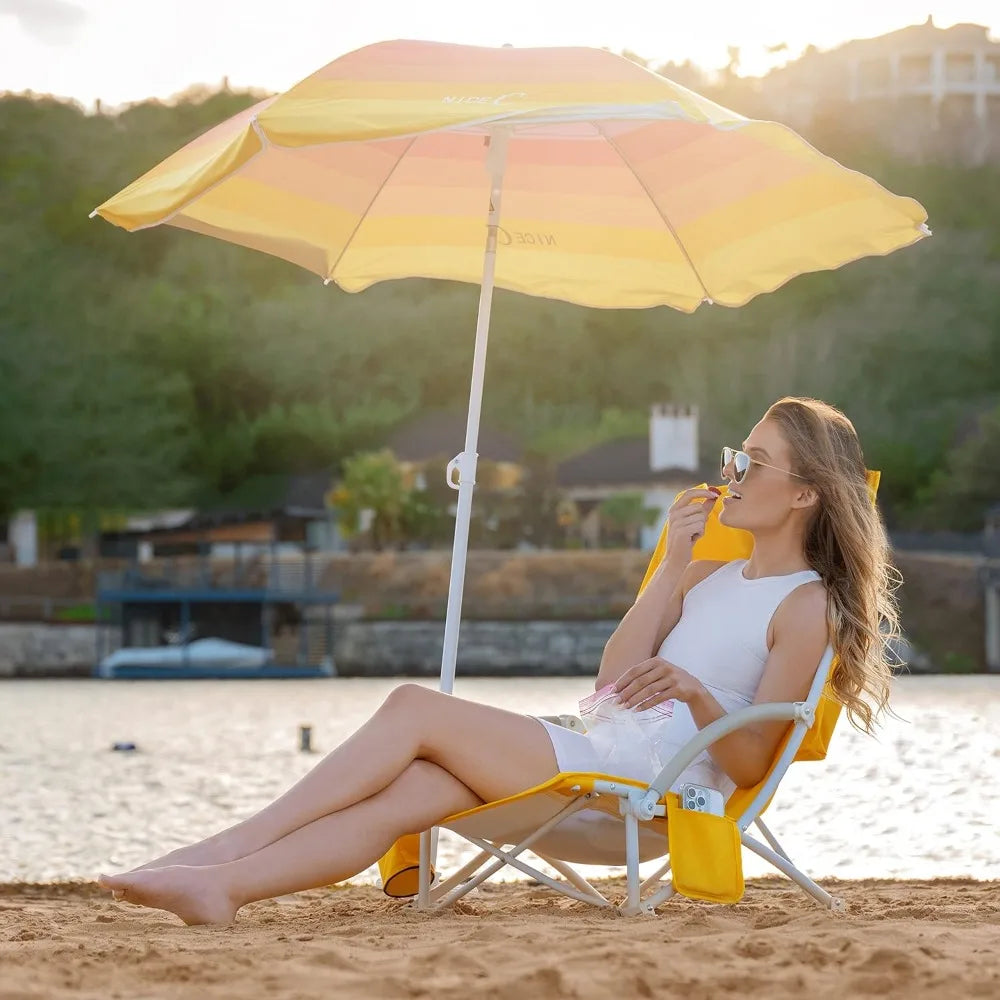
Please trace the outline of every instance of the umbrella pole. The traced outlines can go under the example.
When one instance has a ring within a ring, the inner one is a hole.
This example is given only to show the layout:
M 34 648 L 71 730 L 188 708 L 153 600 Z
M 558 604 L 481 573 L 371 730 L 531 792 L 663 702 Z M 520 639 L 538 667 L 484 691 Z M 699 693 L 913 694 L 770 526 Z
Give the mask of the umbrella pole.
M 456 518 L 445 625 L 439 690 L 452 694 L 455 679 L 457 652 L 473 495 L 478 457 L 477 451 L 495 268 L 497 241 L 503 178 L 509 134 L 505 129 L 491 131 L 486 159 L 486 165 L 491 177 L 490 201 L 480 298 L 479 302 L 472 374 L 464 450 L 448 464 L 446 474 L 447 484 L 458 491 Z
M 479 302 L 464 451 L 449 462 L 446 471 L 446 480 L 449 486 L 458 491 L 458 495 L 440 676 L 440 690 L 449 694 L 453 693 L 473 495 L 478 457 L 477 450 L 494 279 L 497 241 L 503 178 L 509 134 L 503 129 L 491 131 L 485 165 L 491 176 L 490 196 L 486 242 Z M 432 868 L 436 862 L 438 843 L 438 827 L 433 827 L 430 832 L 426 865 Z M 421 855 L 421 876 L 425 870 L 425 858 Z

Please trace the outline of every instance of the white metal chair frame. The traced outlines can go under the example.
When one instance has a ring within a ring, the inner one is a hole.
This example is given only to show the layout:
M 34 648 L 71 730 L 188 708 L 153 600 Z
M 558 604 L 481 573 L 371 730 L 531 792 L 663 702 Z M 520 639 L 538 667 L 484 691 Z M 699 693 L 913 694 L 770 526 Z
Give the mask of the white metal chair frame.
M 664 795 L 694 759 L 719 739 L 747 725 L 765 721 L 793 721 L 790 737 L 754 799 L 737 820 L 742 845 L 764 859 L 824 906 L 836 912 L 844 909 L 841 899 L 834 897 L 797 868 L 760 817 L 799 749 L 813 721 L 834 656 L 832 647 L 828 647 L 820 662 L 805 702 L 760 704 L 729 713 L 698 732 L 645 789 L 600 779 L 594 783 L 594 789 L 570 800 L 563 809 L 519 843 L 506 850 L 487 840 L 460 834 L 481 852 L 456 872 L 434 886 L 430 885 L 432 829 L 421 834 L 419 884 L 415 905 L 420 908 L 448 907 L 508 865 L 568 897 L 602 907 L 613 907 L 613 903 L 566 862 L 533 852 L 562 876 L 562 880 L 552 878 L 519 857 L 538 840 L 567 817 L 589 805 L 592 799 L 604 795 L 619 797 L 619 812 L 624 818 L 625 857 L 627 877 L 627 900 L 617 908 L 624 915 L 648 914 L 676 893 L 671 883 L 662 881 L 671 868 L 669 857 L 651 876 L 639 882 L 639 824 L 665 815 Z M 761 843 L 746 831 L 751 824 L 756 824 L 768 844 Z

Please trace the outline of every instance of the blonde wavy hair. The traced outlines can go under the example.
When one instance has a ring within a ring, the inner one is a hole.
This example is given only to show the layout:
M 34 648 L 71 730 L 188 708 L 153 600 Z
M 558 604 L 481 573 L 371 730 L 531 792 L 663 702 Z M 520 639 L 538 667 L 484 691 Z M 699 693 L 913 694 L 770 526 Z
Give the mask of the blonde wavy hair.
M 804 556 L 811 567 L 819 573 L 828 591 L 828 612 L 837 660 L 830 680 L 834 693 L 857 728 L 870 734 L 888 707 L 892 666 L 897 662 L 890 643 L 899 636 L 898 608 L 894 596 L 902 577 L 891 563 L 885 527 L 867 486 L 865 461 L 853 423 L 837 408 L 815 399 L 786 397 L 773 404 L 764 416 L 779 425 L 792 453 L 792 469 L 816 489 L 819 499 L 805 535 Z

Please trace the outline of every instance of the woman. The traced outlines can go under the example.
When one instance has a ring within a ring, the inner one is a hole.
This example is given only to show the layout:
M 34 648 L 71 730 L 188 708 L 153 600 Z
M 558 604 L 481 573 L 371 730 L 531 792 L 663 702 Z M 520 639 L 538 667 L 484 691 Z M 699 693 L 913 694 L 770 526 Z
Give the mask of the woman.
M 785 398 L 772 405 L 738 452 L 725 449 L 722 473 L 730 487 L 719 519 L 754 535 L 751 559 L 734 563 L 692 561 L 692 549 L 719 494 L 694 488 L 681 495 L 669 511 L 668 549 L 658 571 L 605 646 L 596 686 L 614 685 L 625 707 L 643 709 L 672 698 L 677 722 L 670 734 L 677 742 L 735 708 L 750 703 L 803 700 L 827 643 L 832 642 L 839 658 L 832 685 L 855 725 L 870 733 L 888 698 L 887 639 L 897 632 L 884 527 L 869 498 L 861 448 L 851 422 L 836 409 L 816 400 Z M 173 852 L 134 871 L 98 880 L 119 899 L 172 911 L 189 924 L 230 922 L 245 903 L 341 881 L 368 867 L 401 835 L 427 829 L 445 816 L 541 783 L 560 771 L 600 769 L 588 737 L 523 716 L 405 683 L 394 690 L 371 719 L 289 790 L 252 817 L 201 842 Z M 742 729 L 720 740 L 681 777 L 723 790 L 756 784 L 768 767 L 787 724 L 766 723 Z

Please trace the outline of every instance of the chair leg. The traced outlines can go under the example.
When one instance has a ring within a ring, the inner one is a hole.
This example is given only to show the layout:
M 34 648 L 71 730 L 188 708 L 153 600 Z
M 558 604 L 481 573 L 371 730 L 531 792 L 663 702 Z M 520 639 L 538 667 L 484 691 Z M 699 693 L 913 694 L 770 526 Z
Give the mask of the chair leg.
M 432 834 L 429 830 L 421 833 L 419 843 L 419 863 L 417 908 L 425 909 L 430 906 L 431 859 L 432 841 Z
M 742 844 L 766 860 L 798 885 L 820 903 L 836 913 L 844 910 L 844 905 L 842 899 L 833 896 L 798 869 L 789 860 L 753 838 L 745 832 L 742 835 Z
M 493 871 L 498 870 L 505 865 L 510 866 L 560 893 L 576 900 L 604 907 L 612 904 L 591 886 L 588 891 L 579 890 L 573 885 L 567 885 L 541 872 L 517 857 L 524 848 L 516 847 L 510 852 L 506 852 L 485 841 L 481 841 L 475 838 L 467 838 L 474 844 L 492 852 L 499 860 Z M 467 885 L 469 890 L 489 876 L 484 874 L 471 880 Z M 464 886 L 460 890 L 442 902 L 453 902 L 468 889 Z
M 669 858 L 663 865 L 647 878 L 643 882 L 640 887 L 640 891 L 645 891 L 653 886 L 658 884 L 662 879 L 671 869 L 671 863 Z
M 449 906 L 498 872 L 510 863 L 504 856 L 499 858 L 471 877 L 455 885 L 448 891 L 436 898 L 438 906 L 442 908 Z M 470 841 L 483 848 L 483 853 L 497 857 L 497 850 L 492 845 L 488 845 L 484 842 Z
M 600 901 L 601 904 L 605 904 L 609 901 L 586 879 L 567 863 L 546 856 L 535 852 L 538 857 L 553 868 L 569 882 L 584 892 L 593 895 L 596 901 Z
M 765 824 L 761 817 L 757 817 L 754 822 L 763 834 L 765 838 L 774 850 L 781 856 L 790 862 L 792 861 L 789 856 Z
M 618 909 L 622 914 L 628 916 L 639 915 L 650 910 L 640 904 L 639 859 L 638 818 L 633 812 L 629 811 L 624 815 L 625 827 L 627 885 L 627 902 Z
M 573 800 L 524 840 L 507 852 L 484 840 L 464 834 L 465 839 L 499 859 L 466 882 L 440 898 L 439 905 L 447 906 L 477 886 L 507 865 L 515 868 L 574 898 L 593 903 L 597 902 L 590 894 L 563 886 L 517 859 L 517 855 L 521 853 L 567 817 L 586 807 L 592 795 L 585 794 Z M 601 896 L 601 905 L 610 905 Z
M 432 904 L 437 903 L 440 899 L 454 888 L 472 876 L 491 856 L 488 852 L 482 851 L 471 860 L 458 871 L 441 881 L 430 890 L 430 900 Z
M 676 892 L 672 883 L 668 882 L 655 892 L 646 897 L 642 903 L 644 911 L 652 913 L 657 906 L 674 896 Z

